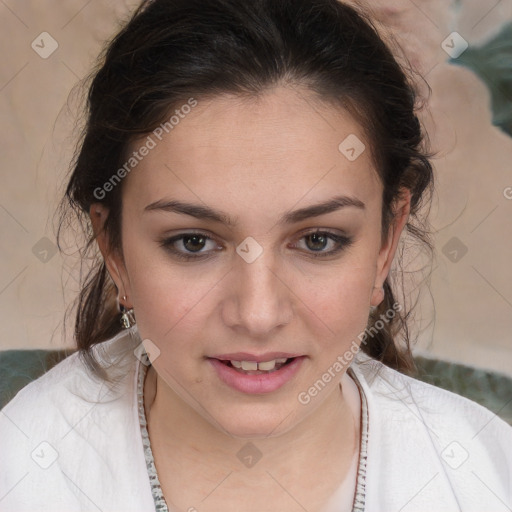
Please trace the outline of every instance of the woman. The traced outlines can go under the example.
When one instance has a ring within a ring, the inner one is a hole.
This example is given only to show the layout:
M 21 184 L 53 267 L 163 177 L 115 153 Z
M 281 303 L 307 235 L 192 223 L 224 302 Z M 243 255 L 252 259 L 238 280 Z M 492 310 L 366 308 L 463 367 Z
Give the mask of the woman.
M 406 376 L 414 370 L 403 306 L 395 300 L 390 270 L 403 229 L 428 245 L 428 233 L 412 223 L 433 187 L 433 176 L 415 109 L 415 93 L 406 76 L 366 17 L 336 0 L 152 0 L 144 3 L 110 44 L 89 89 L 87 122 L 67 189 L 66 200 L 92 230 L 86 249 L 100 248 L 99 265 L 92 268 L 79 297 L 75 334 L 79 351 L 25 388 L 2 410 L 1 510 L 206 511 L 399 511 L 505 510 L 512 505 L 512 429 L 488 410 L 464 398 Z

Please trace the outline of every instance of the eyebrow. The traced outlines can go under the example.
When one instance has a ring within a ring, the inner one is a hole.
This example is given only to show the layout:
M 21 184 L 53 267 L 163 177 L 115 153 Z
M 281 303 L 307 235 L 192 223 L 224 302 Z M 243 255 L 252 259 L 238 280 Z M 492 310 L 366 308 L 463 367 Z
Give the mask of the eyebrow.
M 163 211 L 187 215 L 204 220 L 209 220 L 224 224 L 230 227 L 236 227 L 236 221 L 227 214 L 221 211 L 215 210 L 207 206 L 183 202 L 176 200 L 159 200 L 148 205 L 144 208 L 144 212 L 155 211 Z M 346 207 L 354 207 L 364 211 L 365 204 L 357 198 L 342 195 L 333 197 L 327 201 L 285 213 L 277 224 L 293 224 L 311 218 L 331 213 Z

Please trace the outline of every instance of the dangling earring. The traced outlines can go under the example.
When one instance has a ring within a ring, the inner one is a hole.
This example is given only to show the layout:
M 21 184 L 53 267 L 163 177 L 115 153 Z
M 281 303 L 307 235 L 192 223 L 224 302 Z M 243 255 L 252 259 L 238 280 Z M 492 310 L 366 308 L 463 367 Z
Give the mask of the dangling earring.
M 122 314 L 120 321 L 124 329 L 128 329 L 132 327 L 136 322 L 133 308 L 132 308 L 128 310 L 126 308 L 123 304 L 120 304 L 119 307 Z M 123 300 L 125 300 L 126 302 L 127 297 L 123 295 Z

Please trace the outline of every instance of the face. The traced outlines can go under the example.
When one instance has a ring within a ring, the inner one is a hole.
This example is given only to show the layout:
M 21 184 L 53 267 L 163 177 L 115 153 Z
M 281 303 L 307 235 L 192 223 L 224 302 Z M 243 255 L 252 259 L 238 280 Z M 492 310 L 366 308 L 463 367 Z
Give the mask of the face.
M 370 160 L 369 145 L 360 126 L 344 111 L 318 102 L 310 93 L 282 87 L 267 93 L 257 100 L 244 100 L 230 95 L 199 103 L 160 142 L 144 157 L 123 183 L 122 257 L 105 253 L 105 240 L 99 239 L 111 276 L 134 310 L 141 339 L 150 339 L 160 352 L 152 364 L 167 387 L 165 391 L 184 408 L 190 408 L 217 428 L 236 436 L 280 435 L 336 397 L 346 365 L 306 405 L 298 399 L 355 343 L 366 326 L 370 307 L 383 299 L 378 289 L 386 277 L 407 213 L 407 204 L 385 243 L 381 243 L 382 187 Z M 243 368 L 255 368 L 253 364 L 286 357 L 293 360 L 274 373 L 242 374 L 219 360 L 247 361 Z M 367 146 L 358 158 L 351 161 L 338 149 L 341 142 L 352 133 Z

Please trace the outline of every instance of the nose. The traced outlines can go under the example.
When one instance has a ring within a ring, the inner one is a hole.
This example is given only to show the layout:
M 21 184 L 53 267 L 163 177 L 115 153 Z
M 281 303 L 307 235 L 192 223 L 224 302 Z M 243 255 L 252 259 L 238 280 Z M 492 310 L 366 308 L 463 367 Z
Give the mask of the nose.
M 222 311 L 224 323 L 246 337 L 255 338 L 267 338 L 275 331 L 289 323 L 293 316 L 293 293 L 285 282 L 283 272 L 278 269 L 272 256 L 264 253 L 255 261 L 249 264 L 240 257 L 236 257 L 227 287 L 229 294 L 224 302 Z

